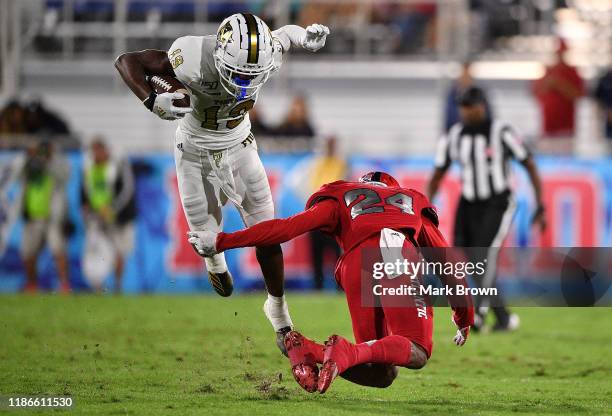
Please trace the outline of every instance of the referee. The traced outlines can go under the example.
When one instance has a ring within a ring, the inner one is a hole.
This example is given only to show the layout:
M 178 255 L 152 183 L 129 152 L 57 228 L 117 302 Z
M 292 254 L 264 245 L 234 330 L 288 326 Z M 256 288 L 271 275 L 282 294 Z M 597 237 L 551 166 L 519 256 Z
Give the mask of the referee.
M 452 126 L 446 135 L 439 140 L 435 161 L 435 169 L 428 185 L 427 191 L 430 199 L 434 197 L 445 174 L 453 161 L 458 161 L 461 169 L 462 195 L 456 212 L 454 232 L 454 246 L 485 248 L 487 261 L 487 269 L 484 276 L 476 282 L 482 287 L 495 287 L 497 254 L 508 232 L 515 212 L 516 206 L 510 187 L 510 159 L 515 159 L 521 163 L 527 171 L 534 190 L 537 207 L 531 223 L 537 223 L 543 232 L 546 226 L 545 210 L 542 201 L 542 188 L 537 168 L 531 155 L 510 125 L 497 119 L 489 119 L 486 110 L 486 96 L 479 87 L 470 87 L 458 97 L 458 102 L 461 121 Z M 519 317 L 509 312 L 500 296 L 497 296 L 492 309 L 497 320 L 493 330 L 513 330 L 519 327 Z M 475 331 L 483 328 L 490 300 L 479 298 L 476 302 Z M 471 254 L 480 250 L 474 249 Z

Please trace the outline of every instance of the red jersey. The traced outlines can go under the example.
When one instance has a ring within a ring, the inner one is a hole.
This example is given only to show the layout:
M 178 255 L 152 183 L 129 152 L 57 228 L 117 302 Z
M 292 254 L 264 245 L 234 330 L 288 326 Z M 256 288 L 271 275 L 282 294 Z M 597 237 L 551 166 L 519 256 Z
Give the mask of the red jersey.
M 308 199 L 306 211 L 285 219 L 277 219 L 261 222 L 245 230 L 232 233 L 219 233 L 216 244 L 217 251 L 223 251 L 239 247 L 262 246 L 283 243 L 309 231 L 319 230 L 335 237 L 346 253 L 385 227 L 404 231 L 415 245 L 425 247 L 448 247 L 446 241 L 437 228 L 438 220 L 435 209 L 423 194 L 411 189 L 396 187 L 383 187 L 365 183 L 338 181 L 323 186 Z
M 416 245 L 417 238 L 423 226 L 422 216 L 424 212 L 437 226 L 437 218 L 434 208 L 424 195 L 415 190 L 398 187 L 384 187 L 371 184 L 342 181 L 338 181 L 323 186 L 314 194 L 310 197 L 306 205 L 307 209 L 326 199 L 336 200 L 337 218 L 337 226 L 332 232 L 341 247 L 345 252 L 350 250 L 373 235 L 378 233 L 384 228 L 397 229 L 406 232 Z
M 542 125 L 544 134 L 550 136 L 569 136 L 574 134 L 575 128 L 575 107 L 577 98 L 570 98 L 563 94 L 557 89 L 550 88 L 544 86 L 547 79 L 556 79 L 570 86 L 578 91 L 580 95 L 584 94 L 584 83 L 575 68 L 564 64 L 557 64 L 547 69 L 545 75 L 534 83 L 534 90 L 536 97 L 540 103 L 542 114 Z
M 343 259 L 349 251 L 385 228 L 391 228 L 404 232 L 416 247 L 449 247 L 437 227 L 438 221 L 435 210 L 426 197 L 415 190 L 398 187 L 383 187 L 365 183 L 338 181 L 323 186 L 307 201 L 307 210 L 286 219 L 275 219 L 261 222 L 244 230 L 231 233 L 219 233 L 216 242 L 216 248 L 219 252 L 239 247 L 264 246 L 283 243 L 309 231 L 318 230 L 334 236 L 345 251 Z M 473 310 L 470 300 L 461 303 L 451 300 L 451 306 L 461 304 L 461 307 L 452 307 L 456 314 L 454 321 L 462 328 L 473 324 Z M 466 285 L 462 279 L 458 284 Z

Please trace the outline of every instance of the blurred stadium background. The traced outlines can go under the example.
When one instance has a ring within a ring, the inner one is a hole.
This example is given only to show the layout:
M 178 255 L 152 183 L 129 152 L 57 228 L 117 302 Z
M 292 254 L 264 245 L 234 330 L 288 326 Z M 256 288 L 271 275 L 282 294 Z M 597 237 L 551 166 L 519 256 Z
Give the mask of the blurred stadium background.
M 83 276 L 84 226 L 79 190 L 83 180 L 82 167 L 92 140 L 104 138 L 113 155 L 128 158 L 135 176 L 136 239 L 132 253 L 127 256 L 122 290 L 129 293 L 210 291 L 201 262 L 185 241 L 186 225 L 177 195 L 172 152 L 175 123 L 162 121 L 146 111 L 118 77 L 112 62 L 123 51 L 150 48 L 167 49 L 175 38 L 189 34 L 214 34 L 223 17 L 238 11 L 249 11 L 262 17 L 273 28 L 290 23 L 305 25 L 316 22 L 328 25 L 332 33 L 325 48 L 316 54 L 293 50 L 280 72 L 264 88 L 251 118 L 275 198 L 278 217 L 301 211 L 306 196 L 313 190 L 318 157 L 333 150 L 339 166 L 346 161 L 346 177 L 353 177 L 374 167 L 392 172 L 405 184 L 422 189 L 433 168 L 432 160 L 437 138 L 444 132 L 449 90 L 462 75 L 464 62 L 472 62 L 469 77 L 487 90 L 493 113 L 519 128 L 534 151 L 544 179 L 544 198 L 549 210 L 550 227 L 542 236 L 531 232 L 529 223 L 533 197 L 522 172 L 515 176 L 519 208 L 507 246 L 609 246 L 612 239 L 612 161 L 609 157 L 611 138 L 606 138 L 606 120 L 612 125 L 612 86 L 602 77 L 612 69 L 612 0 L 394 0 L 293 1 L 135 0 L 0 0 L 0 43 L 1 83 L 0 100 L 0 188 L 0 291 L 16 292 L 26 284 L 20 252 L 23 231 L 18 173 L 25 149 L 40 141 L 50 142 L 64 157 L 69 173 L 66 189 L 68 204 L 66 233 L 70 283 L 74 290 L 88 290 L 91 286 Z M 576 67 L 585 85 L 576 104 L 575 130 L 554 138 L 544 131 L 540 107 L 532 83 L 544 76 L 547 65 L 553 64 L 561 37 L 569 64 Z M 313 288 L 310 243 L 303 237 L 284 246 L 288 285 L 297 288 Z M 227 255 L 238 289 L 247 290 L 263 287 L 253 251 L 244 249 Z M 459 187 L 456 177 L 447 180 L 438 200 L 445 234 L 449 235 Z M 47 249 L 38 260 L 41 288 L 50 289 L 57 287 L 57 272 Z M 233 230 L 242 226 L 234 207 L 226 208 L 226 229 Z M 333 289 L 330 266 L 325 285 Z

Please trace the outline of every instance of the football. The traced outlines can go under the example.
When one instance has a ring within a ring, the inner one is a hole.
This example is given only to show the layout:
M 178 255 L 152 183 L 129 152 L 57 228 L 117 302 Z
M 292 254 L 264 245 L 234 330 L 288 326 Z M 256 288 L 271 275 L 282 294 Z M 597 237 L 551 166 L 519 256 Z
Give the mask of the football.
M 166 75 L 155 75 L 155 76 L 146 77 L 148 82 L 157 94 L 169 92 L 178 92 L 184 94 L 184 98 L 175 100 L 173 100 L 174 105 L 178 107 L 190 107 L 190 99 L 189 92 L 185 86 L 178 80 L 174 77 Z

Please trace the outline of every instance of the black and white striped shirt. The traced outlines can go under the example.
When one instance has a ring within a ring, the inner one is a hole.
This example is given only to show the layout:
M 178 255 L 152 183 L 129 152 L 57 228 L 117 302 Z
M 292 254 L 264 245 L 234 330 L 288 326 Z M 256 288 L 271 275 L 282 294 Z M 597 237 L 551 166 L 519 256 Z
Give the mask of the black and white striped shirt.
M 523 162 L 529 157 L 529 152 L 513 128 L 508 124 L 496 119 L 476 127 L 465 126 L 460 123 L 455 124 L 439 141 L 435 159 L 435 167 L 444 169 L 448 168 L 452 161 L 458 161 L 461 166 L 462 196 L 469 201 L 481 201 L 510 190 L 510 158 Z

